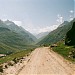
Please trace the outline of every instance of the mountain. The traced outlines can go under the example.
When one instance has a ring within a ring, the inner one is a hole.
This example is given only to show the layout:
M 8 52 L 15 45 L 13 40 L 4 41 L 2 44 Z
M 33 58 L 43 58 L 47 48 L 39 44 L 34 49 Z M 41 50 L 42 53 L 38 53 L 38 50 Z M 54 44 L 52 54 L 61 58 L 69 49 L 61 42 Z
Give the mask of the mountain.
M 10 21 L 6 21 L 4 22 L 0 20 L 0 53 L 7 54 L 13 53 L 13 52 L 21 50 L 28 48 L 29 48 L 30 44 L 31 46 L 33 42 L 34 43 L 36 39 L 33 35 L 21 27 L 18 26 L 14 23 Z
M 71 29 L 67 32 L 65 40 L 65 44 L 71 46 L 75 46 L 75 22 L 73 22 L 73 25 Z
M 64 21 L 63 23 L 58 26 L 59 27 L 61 27 L 68 24 L 69 22 L 68 21 Z
M 75 20 L 74 18 L 71 22 L 66 22 L 66 24 L 64 23 L 61 24 L 58 28 L 51 32 L 43 39 L 39 42 L 36 44 L 41 44 L 39 45 L 44 44 L 49 44 L 47 45 L 58 42 L 59 41 L 64 39 L 66 35 L 67 32 L 71 29 L 72 25 L 72 24 Z
M 29 32 L 25 30 L 25 29 L 20 26 L 17 25 L 13 22 L 8 20 L 4 22 L 7 26 L 8 24 L 8 28 L 13 31 L 22 35 L 26 37 L 27 35 L 27 39 L 29 37 L 30 38 L 34 41 L 36 41 L 37 40 L 35 36 L 34 36 Z
M 3 27 L 7 28 L 7 26 L 1 19 L 0 21 L 0 27 Z
M 35 35 L 37 39 L 39 39 L 45 37 L 47 35 L 48 35 L 49 32 L 44 32 L 40 33 L 36 35 Z

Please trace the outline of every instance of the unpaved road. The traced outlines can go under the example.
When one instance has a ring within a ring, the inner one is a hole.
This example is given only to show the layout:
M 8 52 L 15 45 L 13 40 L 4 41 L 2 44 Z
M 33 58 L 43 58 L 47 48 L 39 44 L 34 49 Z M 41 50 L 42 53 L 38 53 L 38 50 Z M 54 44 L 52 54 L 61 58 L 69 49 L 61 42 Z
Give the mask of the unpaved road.
M 29 57 L 31 59 L 29 61 L 24 68 L 20 71 L 18 75 L 75 75 L 74 73 L 74 69 L 72 68 L 75 67 L 70 65 L 70 63 L 69 65 L 65 59 L 64 59 L 59 55 L 52 51 L 49 51 L 51 50 L 47 47 L 41 47 L 43 48 L 38 48 L 33 51 Z

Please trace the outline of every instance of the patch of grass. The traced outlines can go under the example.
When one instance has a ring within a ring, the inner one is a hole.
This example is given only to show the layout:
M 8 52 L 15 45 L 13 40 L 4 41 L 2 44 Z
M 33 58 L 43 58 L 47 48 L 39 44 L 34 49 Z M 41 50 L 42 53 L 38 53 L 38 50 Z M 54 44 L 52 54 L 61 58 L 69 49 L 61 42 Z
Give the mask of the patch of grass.
M 9 55 L 11 54 L 19 51 L 32 49 L 38 47 L 34 45 L 19 45 L 21 46 L 15 45 L 14 46 L 12 45 L 13 46 L 3 43 L 0 42 L 0 54 L 4 54 Z
M 63 43 L 65 42 L 58 42 L 57 45 L 57 47 L 54 47 L 52 48 L 53 50 L 54 51 L 61 55 L 68 60 L 73 61 L 71 62 L 75 62 L 75 59 L 67 57 L 69 56 L 69 52 L 72 52 L 70 51 L 75 50 L 75 48 L 72 47 L 74 46 L 67 46 Z
M 15 58 L 20 58 L 26 56 L 34 50 L 35 49 L 31 49 L 27 50 L 23 50 L 12 54 L 8 55 L 5 57 L 0 58 L 0 64 L 11 61 L 12 60 Z

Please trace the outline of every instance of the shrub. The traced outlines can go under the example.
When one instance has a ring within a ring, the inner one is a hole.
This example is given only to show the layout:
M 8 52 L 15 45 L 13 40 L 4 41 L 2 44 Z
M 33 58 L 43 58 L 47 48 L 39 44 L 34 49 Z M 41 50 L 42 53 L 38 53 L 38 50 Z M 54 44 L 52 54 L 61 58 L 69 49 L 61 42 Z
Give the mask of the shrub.
M 3 65 L 0 65 L 0 72 L 3 73 Z
M 12 61 L 8 62 L 8 64 L 9 66 L 13 66 L 14 65 L 13 61 Z
M 19 59 L 15 58 L 12 60 L 16 63 L 19 62 Z
M 75 58 L 75 49 L 72 49 L 72 50 L 69 54 L 71 58 Z

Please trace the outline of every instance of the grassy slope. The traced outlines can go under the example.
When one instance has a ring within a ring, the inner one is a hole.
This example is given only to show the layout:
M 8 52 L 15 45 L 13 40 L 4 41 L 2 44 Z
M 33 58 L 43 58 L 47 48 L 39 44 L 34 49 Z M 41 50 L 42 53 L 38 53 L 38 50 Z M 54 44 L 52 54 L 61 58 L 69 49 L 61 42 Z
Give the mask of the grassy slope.
M 15 58 L 19 58 L 29 55 L 29 53 L 30 53 L 35 49 L 27 49 L 29 50 L 25 50 L 14 53 L 10 55 L 5 56 L 7 57 L 0 58 L 0 64 L 8 62 L 14 59 Z
M 27 37 L 23 36 L 22 36 L 18 33 L 12 31 L 7 28 L 1 27 L 0 28 L 0 53 L 3 54 L 10 54 L 17 51 L 27 49 L 34 47 L 32 44 L 31 46 L 29 41 L 31 39 L 27 39 Z
M 0 43 L 0 54 L 10 54 L 14 52 L 19 51 L 19 49 L 9 46 L 3 43 Z
M 72 47 L 74 46 L 67 46 L 63 43 L 65 42 L 60 41 L 62 42 L 58 42 L 57 45 L 57 47 L 54 47 L 52 48 L 53 50 L 54 51 L 61 55 L 65 58 L 73 62 L 75 61 L 75 59 L 69 58 L 68 55 L 69 57 L 69 52 L 70 52 L 75 49 L 75 48 Z
M 30 43 L 35 41 L 36 39 L 36 37 L 29 32 L 25 30 L 25 29 L 20 26 L 17 25 L 13 22 L 8 20 L 3 23 L 6 24 L 7 28 L 10 29 L 10 30 L 20 34 L 20 35 L 25 37 L 25 39 L 29 39 L 28 43 L 29 42 Z
M 21 27 L 18 26 L 12 22 L 8 20 L 5 22 L 0 20 L 0 53 L 4 54 L 8 54 L 21 50 L 23 50 L 31 48 L 33 47 L 32 43 L 34 43 L 36 39 L 33 35 Z M 31 46 L 32 44 L 32 47 Z
M 21 28 L 20 30 L 20 27 L 19 27 L 15 25 L 11 25 L 15 27 L 14 28 L 10 26 L 10 27 L 14 29 L 10 29 L 5 23 L 2 23 L 4 22 L 0 20 L 0 54 L 7 54 L 7 56 L 5 57 L 0 58 L 0 64 L 3 63 L 13 60 L 15 58 L 19 58 L 25 56 L 32 51 L 32 49 L 36 48 L 36 46 L 34 46 L 30 43 L 34 42 L 33 39 L 33 38 L 36 39 L 33 35 L 26 31 Z

